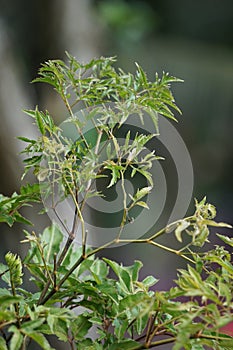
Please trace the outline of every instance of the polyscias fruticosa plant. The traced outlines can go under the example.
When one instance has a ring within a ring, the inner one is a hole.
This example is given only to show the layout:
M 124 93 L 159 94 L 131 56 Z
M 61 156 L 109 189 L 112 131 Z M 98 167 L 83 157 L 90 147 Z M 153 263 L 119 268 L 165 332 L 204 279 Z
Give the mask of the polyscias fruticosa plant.
M 174 350 L 185 349 L 233 349 L 233 338 L 221 331 L 222 327 L 232 321 L 233 268 L 231 261 L 232 237 L 216 234 L 225 244 L 210 250 L 199 249 L 208 241 L 210 227 L 229 227 L 229 225 L 214 221 L 216 214 L 214 206 L 206 202 L 206 198 L 195 202 L 195 212 L 190 216 L 172 223 L 144 239 L 123 239 L 122 234 L 136 207 L 148 209 L 145 199 L 154 185 L 150 170 L 154 161 L 161 159 L 153 152 L 146 150 L 146 144 L 158 133 L 158 116 L 175 119 L 172 109 L 179 112 L 170 89 L 170 84 L 179 80 L 164 73 L 160 79 L 157 74 L 155 80 L 150 82 L 142 68 L 137 64 L 135 75 L 113 68 L 114 58 L 94 59 L 84 65 L 67 53 L 67 64 L 60 60 L 51 60 L 41 66 L 38 78 L 34 81 L 48 83 L 54 88 L 64 102 L 69 114 L 67 121 L 77 130 L 79 137 L 74 141 L 65 135 L 56 124 L 48 111 L 43 112 L 38 109 L 25 111 L 35 122 L 40 134 L 37 140 L 20 137 L 27 145 L 24 151 L 28 158 L 24 160 L 26 173 L 32 169 L 40 183 L 23 185 L 19 193 L 15 193 L 10 197 L 0 195 L 0 221 L 12 226 L 14 222 L 31 223 L 19 212 L 23 206 L 42 201 L 41 196 L 48 202 L 61 227 L 53 224 L 40 234 L 25 230 L 25 241 L 30 245 L 24 260 L 10 252 L 5 255 L 5 263 L 0 265 L 0 274 L 3 286 L 0 290 L 0 350 L 24 350 L 35 342 L 44 350 L 52 349 L 49 335 L 54 335 L 70 349 L 123 349 L 134 350 L 154 348 L 170 343 Z M 166 291 L 158 291 L 154 285 L 158 282 L 152 275 L 140 280 L 138 275 L 143 263 L 136 260 L 132 266 L 124 266 L 108 259 L 96 257 L 108 246 L 131 242 L 142 244 L 150 244 L 163 249 L 165 254 L 174 253 L 187 262 L 187 268 L 178 270 L 175 286 Z M 120 182 L 123 195 L 122 214 L 116 237 L 94 248 L 88 245 L 88 231 L 85 226 L 84 210 L 89 198 L 104 195 L 95 189 L 94 183 L 101 178 L 106 180 L 109 188 Z M 148 135 L 138 132 L 133 135 L 128 132 L 123 143 L 119 142 L 117 133 L 132 114 L 139 116 L 142 122 L 145 114 L 150 116 L 156 131 Z M 68 225 L 58 214 L 57 207 L 65 198 L 69 198 L 74 208 L 72 223 Z M 126 172 L 133 178 L 138 173 L 145 178 L 147 186 L 138 188 L 134 193 L 129 193 L 125 186 Z M 176 249 L 158 243 L 156 238 L 173 232 L 181 248 Z M 28 269 L 36 288 L 34 294 L 23 287 L 23 269 Z M 79 102 L 89 111 L 83 120 L 79 120 L 74 110 Z M 85 133 L 86 121 L 91 121 L 96 132 L 94 139 Z M 64 235 L 60 230 L 65 230 L 67 235 L 66 243 L 62 244 Z M 73 242 L 78 236 L 81 243 L 78 248 Z M 189 238 L 189 243 L 182 241 L 184 234 Z M 115 273 L 115 278 L 109 276 L 110 270 Z M 89 336 L 92 328 L 95 333 L 94 337 Z

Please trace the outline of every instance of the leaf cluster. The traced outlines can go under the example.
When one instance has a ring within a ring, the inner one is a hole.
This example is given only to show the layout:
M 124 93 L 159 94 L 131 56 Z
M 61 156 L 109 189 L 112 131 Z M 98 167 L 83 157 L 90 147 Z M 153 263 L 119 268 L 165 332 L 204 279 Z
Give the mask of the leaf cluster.
M 71 245 L 61 266 L 56 266 L 55 258 L 61 252 L 62 235 L 58 228 L 53 225 L 38 236 L 26 232 L 26 241 L 31 244 L 23 264 L 31 273 L 31 279 L 37 286 L 39 292 L 33 293 L 21 288 L 22 266 L 19 258 L 8 252 L 5 265 L 1 264 L 2 278 L 7 284 L 6 271 L 10 272 L 15 288 L 0 290 L 0 326 L 3 336 L 7 329 L 10 333 L 1 339 L 2 349 L 18 349 L 30 339 L 40 345 L 42 349 L 50 350 L 52 348 L 48 341 L 47 336 L 55 334 L 60 341 L 72 344 L 73 348 L 82 349 L 145 349 L 168 343 L 174 343 L 174 349 L 193 349 L 197 345 L 201 350 L 206 346 L 216 349 L 227 349 L 233 345 L 232 338 L 223 333 L 219 330 L 232 320 L 233 269 L 230 261 L 231 255 L 227 250 L 219 246 L 214 250 L 200 254 L 192 253 L 195 264 L 179 271 L 176 286 L 167 291 L 159 291 L 156 287 L 158 280 L 152 276 L 140 279 L 141 262 L 136 260 L 132 266 L 126 266 L 105 258 L 101 259 L 93 256 L 89 247 L 89 256 L 81 261 L 75 270 L 70 273 L 73 265 L 82 255 L 81 249 Z M 47 279 L 51 280 L 52 288 L 56 292 L 45 302 L 40 299 Z M 94 331 L 95 339 L 89 337 Z M 115 276 L 110 277 L 110 271 L 114 272 Z M 223 240 L 231 240 L 224 235 Z
M 40 193 L 40 189 L 38 184 L 34 184 L 32 185 L 28 184 L 20 188 L 20 192 L 18 195 L 15 191 L 10 198 L 1 194 L 0 195 L 0 222 L 4 222 L 11 226 L 16 222 L 20 222 L 26 224 L 31 224 L 19 211 L 22 207 L 31 205 L 29 204 L 41 201 Z
M 114 68 L 115 58 L 99 58 L 83 64 L 67 53 L 68 63 L 58 60 L 51 60 L 42 65 L 36 82 L 48 83 L 58 92 L 68 111 L 70 117 L 64 122 L 77 131 L 77 138 L 67 137 L 62 128 L 58 127 L 48 111 L 30 110 L 25 111 L 33 120 L 40 134 L 37 140 L 20 137 L 26 144 L 25 174 L 32 170 L 41 184 L 25 185 L 10 197 L 0 195 L 0 221 L 12 226 L 14 222 L 30 223 L 20 212 L 21 208 L 34 202 L 42 202 L 41 195 L 49 208 L 53 211 L 68 236 L 65 243 L 60 228 L 53 223 L 40 234 L 33 231 L 25 231 L 24 243 L 29 245 L 25 260 L 10 252 L 5 255 L 5 264 L 0 264 L 0 275 L 3 285 L 0 289 L 0 350 L 26 350 L 30 342 L 37 343 L 43 350 L 52 350 L 50 336 L 56 336 L 60 341 L 69 345 L 70 349 L 109 350 L 125 349 L 134 350 L 154 348 L 166 344 L 172 344 L 174 349 L 203 350 L 207 347 L 218 350 L 224 350 L 233 348 L 233 337 L 222 332 L 222 327 L 233 321 L 232 307 L 233 279 L 232 256 L 231 251 L 233 244 L 232 238 L 224 235 L 217 235 L 230 249 L 219 246 L 205 252 L 205 244 L 208 240 L 211 227 L 231 227 L 227 224 L 215 221 L 216 209 L 204 199 L 195 203 L 195 212 L 190 216 L 167 225 L 144 239 L 122 239 L 121 233 L 127 222 L 131 210 L 137 206 L 149 209 L 145 200 L 153 186 L 151 171 L 153 163 L 162 158 L 147 149 L 148 142 L 158 134 L 158 114 L 175 120 L 172 110 L 178 111 L 169 84 L 180 80 L 165 73 L 151 82 L 141 67 L 137 63 L 135 75 Z M 175 254 L 187 262 L 186 268 L 178 270 L 174 288 L 164 291 L 159 290 L 157 280 L 154 276 L 140 277 L 142 263 L 136 260 L 130 267 L 97 255 L 107 247 L 120 243 L 148 244 L 161 248 L 167 253 Z M 122 216 L 119 231 L 114 239 L 96 248 L 87 245 L 87 232 L 83 215 L 88 198 L 95 196 L 103 196 L 104 192 L 95 190 L 94 183 L 100 178 L 106 178 L 106 187 L 114 187 L 120 181 L 123 195 Z M 120 142 L 119 133 L 130 118 L 139 118 L 143 124 L 144 117 L 150 117 L 155 129 L 150 134 L 125 132 L 124 142 Z M 68 228 L 57 212 L 58 205 L 66 198 L 71 199 L 74 207 L 72 229 Z M 129 193 L 124 185 L 128 173 L 131 179 L 138 173 L 144 177 L 146 184 Z M 173 234 L 180 245 L 178 249 L 158 243 L 159 236 Z M 25 269 L 29 271 L 30 280 L 34 285 L 35 293 L 24 287 L 23 274 Z M 86 109 L 83 115 L 74 111 L 80 101 Z M 77 234 L 81 235 L 82 243 L 78 248 L 74 241 Z M 92 124 L 94 132 L 86 132 L 87 123 Z M 189 237 L 189 243 L 183 243 L 183 235 Z

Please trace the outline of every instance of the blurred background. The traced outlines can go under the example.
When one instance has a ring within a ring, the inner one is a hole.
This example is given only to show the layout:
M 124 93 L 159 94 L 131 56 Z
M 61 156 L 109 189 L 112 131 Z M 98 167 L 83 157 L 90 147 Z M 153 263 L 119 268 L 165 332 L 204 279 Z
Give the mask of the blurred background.
M 200 199 L 207 194 L 207 200 L 218 207 L 218 219 L 233 224 L 232 206 L 233 198 L 232 173 L 233 167 L 233 16 L 233 0 L 176 0 L 140 0 L 75 0 L 63 1 L 59 0 L 21 1 L 1 0 L 0 15 L 0 135 L 0 192 L 8 196 L 19 189 L 22 168 L 22 158 L 19 154 L 23 146 L 15 137 L 20 135 L 32 137 L 35 133 L 30 119 L 23 114 L 22 109 L 34 108 L 38 104 L 40 109 L 48 109 L 59 124 L 66 116 L 65 111 L 52 89 L 40 84 L 29 84 L 37 74 L 40 64 L 49 59 L 64 58 L 66 50 L 81 61 L 100 56 L 118 56 L 117 65 L 128 71 L 135 71 L 134 62 L 137 61 L 148 73 L 149 78 L 153 79 L 155 72 L 167 71 L 171 74 L 184 79 L 184 84 L 174 84 L 173 91 L 177 102 L 183 113 L 176 127 L 186 144 L 192 158 L 195 182 L 193 196 Z M 176 273 L 170 266 L 182 266 L 182 262 L 175 257 L 160 252 L 153 247 L 128 245 L 117 249 L 108 249 L 105 255 L 126 263 L 131 263 L 136 259 L 142 260 L 145 266 L 141 276 L 150 273 L 161 279 L 158 288 L 162 289 L 171 285 Z M 1 261 L 7 250 L 23 252 L 19 240 L 22 236 L 22 226 L 16 226 L 10 231 L 5 225 L 1 225 Z M 40 217 L 35 226 L 38 231 L 49 223 L 48 219 Z M 37 218 L 36 213 L 30 212 L 31 217 Z M 193 211 L 193 202 L 188 210 Z

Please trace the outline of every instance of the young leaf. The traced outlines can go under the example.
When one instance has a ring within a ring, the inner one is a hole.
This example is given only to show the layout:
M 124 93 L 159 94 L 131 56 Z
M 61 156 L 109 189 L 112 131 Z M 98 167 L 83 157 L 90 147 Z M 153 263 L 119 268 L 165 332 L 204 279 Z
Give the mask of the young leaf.
M 177 240 L 180 242 L 182 242 L 182 239 L 181 234 L 188 226 L 189 228 L 190 223 L 188 221 L 184 220 L 182 220 L 178 225 L 175 231 L 175 235 Z
M 10 252 L 8 252 L 5 256 L 5 258 L 7 265 L 9 269 L 10 277 L 10 282 L 9 287 L 18 286 L 22 284 L 22 279 L 21 277 L 23 276 L 22 269 L 22 265 L 21 260 L 18 256 L 13 254 Z

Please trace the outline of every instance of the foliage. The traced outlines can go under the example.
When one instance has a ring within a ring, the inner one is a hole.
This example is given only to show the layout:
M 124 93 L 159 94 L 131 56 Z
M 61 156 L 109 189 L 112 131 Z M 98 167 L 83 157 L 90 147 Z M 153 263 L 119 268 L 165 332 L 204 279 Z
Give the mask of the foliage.
M 40 191 L 45 198 L 52 198 L 50 202 L 52 210 L 56 213 L 57 205 L 65 198 L 72 198 L 74 209 L 72 230 L 60 219 L 68 235 L 67 242 L 63 245 L 63 235 L 59 227 L 53 224 L 40 234 L 25 230 L 25 243 L 30 244 L 24 261 L 12 253 L 6 253 L 5 264 L 0 264 L 0 273 L 4 286 L 0 290 L 0 350 L 27 349 L 29 342 L 37 343 L 42 349 L 51 350 L 49 335 L 56 335 L 60 341 L 68 344 L 71 349 L 122 349 L 135 350 L 151 348 L 171 343 L 174 350 L 185 349 L 203 349 L 207 346 L 213 349 L 232 349 L 233 338 L 221 332 L 222 327 L 232 321 L 233 270 L 230 250 L 218 245 L 214 250 L 200 250 L 208 240 L 210 227 L 231 227 L 227 224 L 215 222 L 216 211 L 213 205 L 206 202 L 206 198 L 195 202 L 196 209 L 193 215 L 172 223 L 145 239 L 123 239 L 121 235 L 130 213 L 136 205 L 148 209 L 145 199 L 153 185 L 150 169 L 154 161 L 161 158 L 146 149 L 146 145 L 158 131 L 158 114 L 176 120 L 171 109 L 179 112 L 170 89 L 170 83 L 180 81 L 166 73 L 160 78 L 156 75 L 155 80 L 150 82 L 142 68 L 137 64 L 135 75 L 113 68 L 114 58 L 94 59 L 86 64 L 82 64 L 68 54 L 68 64 L 56 59 L 43 64 L 35 81 L 51 84 L 64 102 L 70 115 L 68 120 L 78 131 L 79 139 L 75 141 L 65 136 L 48 111 L 42 112 L 38 109 L 25 111 L 36 124 L 40 134 L 37 140 L 21 138 L 27 145 L 24 151 L 29 157 L 25 160 L 25 175 L 31 168 L 41 184 L 23 186 L 19 194 L 15 193 L 9 198 L 2 195 L 0 199 L 0 221 L 11 225 L 16 221 L 29 223 L 19 212 L 20 208 L 32 202 L 40 201 Z M 176 285 L 167 291 L 156 290 L 157 279 L 150 275 L 141 281 L 139 273 L 143 263 L 136 260 L 132 266 L 124 266 L 108 259 L 97 257 L 97 253 L 114 244 L 132 242 L 152 245 L 179 256 L 187 262 L 187 268 L 178 271 Z M 88 197 L 104 195 L 93 189 L 94 180 L 107 176 L 108 187 L 113 187 L 120 179 L 123 195 L 123 208 L 119 231 L 114 239 L 103 245 L 95 248 L 87 246 L 87 234 L 83 213 Z M 146 112 L 155 125 L 155 132 L 150 135 L 126 133 L 123 145 L 118 142 L 117 133 L 130 116 L 136 115 L 143 121 Z M 148 186 L 139 188 L 132 194 L 126 191 L 124 182 L 127 170 L 133 178 L 137 171 L 145 178 Z M 173 232 L 181 248 L 177 249 L 159 244 L 157 238 Z M 23 269 L 28 269 L 37 292 L 30 292 L 22 286 Z M 89 110 L 83 121 L 76 117 L 73 109 L 81 101 Z M 85 123 L 91 120 L 96 131 L 95 138 L 85 135 Z M 78 224 L 81 225 L 82 244 L 78 249 L 74 242 Z M 232 238 L 222 235 L 217 235 L 226 245 L 233 246 Z M 183 235 L 190 237 L 189 243 L 183 244 Z M 101 157 L 104 149 L 107 157 Z M 115 278 L 111 277 L 110 272 L 114 272 Z

